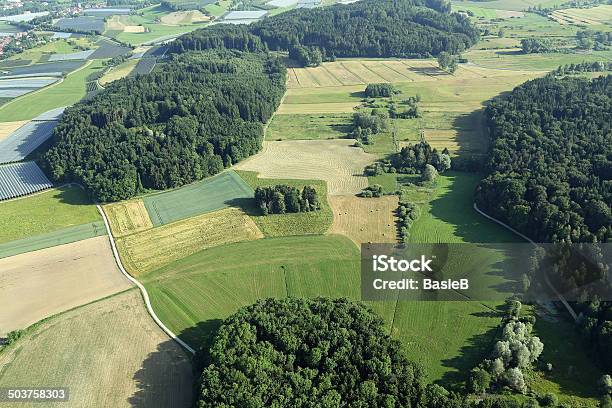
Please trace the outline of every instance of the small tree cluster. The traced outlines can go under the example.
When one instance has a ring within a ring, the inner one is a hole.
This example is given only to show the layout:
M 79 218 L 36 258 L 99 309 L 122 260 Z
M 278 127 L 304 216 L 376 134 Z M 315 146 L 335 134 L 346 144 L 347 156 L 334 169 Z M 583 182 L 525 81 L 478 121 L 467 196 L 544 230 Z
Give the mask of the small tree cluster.
M 364 172 L 366 176 L 375 176 L 380 175 L 386 173 L 397 173 L 396 169 L 387 159 L 382 161 L 376 162 L 370 165 L 366 166 L 366 167 Z
M 555 51 L 555 48 L 552 43 L 549 39 L 541 38 L 526 38 L 521 40 L 521 46 L 523 53 L 527 54 L 534 53 L 546 53 Z
M 390 97 L 401 92 L 393 85 L 389 83 L 373 83 L 367 85 L 365 91 L 366 96 L 371 98 L 384 97 Z
M 587 62 L 567 64 L 559 67 L 554 71 L 553 70 L 554 75 L 561 76 L 566 74 L 588 72 L 603 72 L 612 70 L 612 62 L 597 61 L 595 62 Z
M 278 185 L 269 187 L 256 187 L 254 196 L 256 204 L 261 210 L 262 215 L 306 212 L 315 211 L 320 209 L 320 203 L 315 189 L 311 186 L 305 186 L 301 192 L 298 188 L 286 185 Z
M 446 71 L 452 74 L 456 71 L 457 67 L 457 60 L 455 56 L 447 52 L 443 51 L 438 56 L 438 64 L 441 69 Z
M 481 393 L 487 390 L 492 381 L 501 386 L 506 386 L 521 393 L 525 393 L 527 388 L 522 370 L 530 368 L 542 353 L 544 346 L 538 337 L 532 334 L 532 323 L 535 319 L 518 319 L 521 306 L 519 301 L 509 301 L 508 306 L 508 318 L 503 327 L 501 339 L 496 343 L 490 358 L 483 361 L 481 365 L 473 370 L 469 383 L 471 391 Z M 487 372 L 489 376 L 485 375 L 483 371 Z
M 420 209 L 418 205 L 412 202 L 401 200 L 399 203 L 398 211 L 399 223 L 399 237 L 401 242 L 407 243 L 409 238 L 409 231 L 414 222 L 419 218 L 420 214 Z
M 299 62 L 301 64 L 306 67 L 315 67 L 320 65 L 323 61 L 323 55 L 321 51 L 318 47 L 307 47 L 299 45 L 295 45 L 289 49 L 289 58 Z
M 446 148 L 441 152 L 431 147 L 425 140 L 414 145 L 411 144 L 402 148 L 399 153 L 395 154 L 392 158 L 393 165 L 399 173 L 417 174 L 422 172 L 427 164 L 432 165 L 439 174 L 451 168 L 451 160 L 449 152 Z
M 354 113 L 353 118 L 353 129 L 351 133 L 352 137 L 365 144 L 371 144 L 370 136 L 381 132 L 387 129 L 388 125 L 388 114 L 374 109 L 370 112 L 372 113 L 358 112 Z
M 423 183 L 434 183 L 438 176 L 438 172 L 435 167 L 427 163 L 421 173 L 421 178 Z
M 375 184 L 374 185 L 364 188 L 359 194 L 360 197 L 364 197 L 368 198 L 375 197 L 381 197 L 384 195 L 383 188 L 381 185 Z
M 391 118 L 410 119 L 417 118 L 421 117 L 421 113 L 418 104 L 421 100 L 420 95 L 415 95 L 401 101 L 401 105 L 405 106 L 404 110 L 400 111 L 399 110 L 395 103 L 390 103 L 389 108 L 389 113 Z

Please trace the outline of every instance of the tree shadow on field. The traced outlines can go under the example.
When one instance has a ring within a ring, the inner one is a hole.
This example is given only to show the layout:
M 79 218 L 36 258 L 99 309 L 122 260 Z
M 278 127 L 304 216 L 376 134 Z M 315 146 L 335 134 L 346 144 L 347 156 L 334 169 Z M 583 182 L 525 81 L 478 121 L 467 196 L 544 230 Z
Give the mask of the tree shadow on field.
M 465 387 L 469 378 L 469 374 L 471 370 L 488 357 L 492 350 L 493 345 L 497 338 L 500 327 L 498 326 L 488 329 L 486 332 L 477 334 L 469 338 L 465 344 L 461 347 L 457 356 L 442 361 L 442 366 L 454 369 L 445 373 L 440 380 L 436 382 L 448 389 L 459 392 L 465 391 Z M 501 315 L 491 310 L 491 316 L 488 312 L 480 312 L 472 313 L 471 316 L 478 317 L 501 317 Z
M 195 397 L 195 380 L 197 376 L 193 370 L 192 359 L 174 340 L 169 339 L 157 345 L 157 349 L 149 354 L 143 362 L 141 368 L 134 374 L 133 379 L 136 384 L 136 390 L 132 396 L 127 399 L 130 406 L 136 408 L 189 408 L 193 406 Z
M 261 211 L 256 207 L 254 198 L 236 198 L 230 199 L 225 201 L 224 204 L 234 208 L 238 208 L 244 211 L 248 216 L 254 216 L 261 215 Z

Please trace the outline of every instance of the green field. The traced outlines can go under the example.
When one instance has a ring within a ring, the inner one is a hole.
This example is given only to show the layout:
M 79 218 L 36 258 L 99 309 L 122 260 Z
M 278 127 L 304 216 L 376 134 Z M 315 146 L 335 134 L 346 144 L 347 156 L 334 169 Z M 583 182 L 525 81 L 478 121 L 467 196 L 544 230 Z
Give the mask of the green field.
M 254 303 L 258 299 L 267 297 L 304 296 L 322 295 L 359 297 L 359 250 L 349 239 L 342 236 L 329 236 L 306 236 L 271 238 L 222 246 L 202 251 L 141 277 L 149 293 L 156 312 L 169 327 L 187 341 L 193 344 L 200 344 L 210 336 L 210 330 L 218 326 L 219 321 L 232 313 L 239 307 Z
M 95 206 L 91 202 L 84 191 L 77 187 L 71 186 L 65 186 L 23 198 L 0 203 L 0 243 L 4 243 L 47 233 L 94 222 L 102 220 Z
M 87 78 L 94 73 L 100 71 L 104 68 L 102 59 L 88 63 L 84 66 L 71 73 L 61 81 L 55 84 L 42 89 L 17 98 L 0 107 L 0 122 L 7 122 L 23 120 L 29 120 L 43 113 L 55 108 L 72 105 L 81 100 L 86 94 L 86 86 Z
M 232 206 L 240 206 L 245 200 L 253 197 L 253 190 L 233 171 L 231 170 L 189 185 L 173 190 L 143 197 L 144 204 L 154 226 L 164 225 L 182 219 Z
M 288 115 L 275 115 L 266 132 L 266 140 L 289 140 L 308 139 L 315 140 L 343 138 L 347 137 L 350 130 L 351 114 L 315 114 L 311 115 L 295 114 Z
M 64 228 L 45 233 L 0 244 L 0 258 L 6 257 L 61 245 L 79 241 L 107 234 L 103 221 L 101 220 Z
M 493 9 L 501 10 L 520 11 L 527 9 L 531 6 L 536 6 L 540 5 L 544 8 L 560 4 L 559 0 L 503 0 L 481 1 L 466 1 L 452 0 L 453 9 L 457 8 L 460 9 L 463 7 L 473 7 Z
M 218 17 L 221 16 L 227 12 L 232 3 L 232 0 L 219 0 L 214 3 L 206 5 L 204 8 L 207 12 L 214 16 Z
M 304 213 L 270 214 L 266 216 L 260 215 L 258 208 L 245 208 L 262 233 L 267 237 L 274 237 L 296 235 L 319 234 L 325 234 L 333 222 L 333 215 L 327 201 L 327 187 L 325 182 L 320 180 L 265 179 L 257 177 L 257 173 L 248 171 L 236 171 L 251 188 L 270 186 L 281 184 L 289 185 L 301 189 L 307 185 L 313 186 L 316 190 L 322 207 L 319 211 Z
M 8 61 L 28 60 L 33 63 L 40 62 L 47 62 L 44 60 L 53 54 L 65 54 L 83 51 L 76 46 L 87 48 L 85 49 L 90 49 L 94 48 L 94 44 L 86 38 L 82 38 L 80 39 L 59 39 L 47 43 L 24 51 L 9 58 Z
M 398 190 L 398 186 L 396 174 L 385 173 L 380 175 L 374 176 L 369 176 L 368 181 L 370 186 L 375 185 L 382 185 L 384 193 L 392 193 Z

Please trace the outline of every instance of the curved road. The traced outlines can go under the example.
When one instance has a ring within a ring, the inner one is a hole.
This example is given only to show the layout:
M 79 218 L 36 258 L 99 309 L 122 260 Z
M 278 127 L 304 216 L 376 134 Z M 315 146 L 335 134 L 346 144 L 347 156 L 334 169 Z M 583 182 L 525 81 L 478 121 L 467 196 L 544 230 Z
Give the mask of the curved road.
M 108 235 L 114 257 L 117 265 L 126 278 L 132 282 L 139 288 L 146 305 L 147 310 L 149 314 L 160 328 L 183 348 L 191 354 L 195 356 L 195 349 L 190 346 L 173 333 L 170 329 L 166 327 L 153 310 L 148 293 L 143 285 L 128 273 L 123 266 L 118 253 L 107 217 L 100 205 L 96 204 L 96 206 L 103 219 Z

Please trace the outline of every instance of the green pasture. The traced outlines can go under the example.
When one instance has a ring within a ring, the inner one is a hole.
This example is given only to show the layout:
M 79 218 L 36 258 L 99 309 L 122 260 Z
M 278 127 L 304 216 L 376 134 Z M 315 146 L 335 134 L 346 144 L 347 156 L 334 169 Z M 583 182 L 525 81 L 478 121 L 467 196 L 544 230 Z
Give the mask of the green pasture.
M 232 4 L 232 0 L 219 0 L 214 3 L 208 4 L 203 8 L 207 11 L 207 12 L 214 16 L 219 17 L 226 13 L 231 5 Z
M 42 89 L 14 99 L 0 107 L 0 122 L 6 122 L 24 120 L 29 120 L 49 110 L 64 106 L 70 106 L 81 100 L 86 94 L 86 83 L 89 76 L 104 69 L 103 60 L 95 60 L 72 72 L 61 81 Z
M 548 7 L 560 4 L 560 0 L 503 0 L 481 1 L 465 1 L 453 0 L 452 3 L 453 9 L 460 9 L 463 7 L 473 7 L 490 9 L 501 10 L 520 11 L 528 9 L 531 6 L 541 5 L 543 7 Z
M 0 203 L 0 244 L 56 231 L 66 228 L 78 226 L 102 220 L 96 208 L 88 198 L 84 191 L 77 187 L 71 186 L 64 186 L 26 197 Z
M 266 216 L 260 215 L 259 210 L 250 206 L 245 208 L 255 223 L 265 236 L 272 237 L 296 235 L 323 234 L 329 229 L 333 221 L 333 215 L 330 207 L 327 201 L 327 186 L 325 182 L 320 180 L 267 179 L 257 177 L 257 173 L 248 171 L 237 171 L 240 177 L 252 188 L 285 184 L 302 189 L 304 186 L 309 185 L 316 189 L 322 207 L 319 211 L 303 213 L 277 214 L 271 214 Z
M 368 181 L 370 186 L 375 185 L 382 185 L 384 193 L 392 193 L 398 190 L 398 186 L 396 174 L 385 173 L 380 175 L 374 176 L 369 176 Z
M 154 226 L 166 224 L 186 218 L 232 206 L 244 205 L 243 201 L 253 197 L 253 190 L 234 171 L 229 170 L 212 177 L 170 191 L 149 195 L 142 198 Z
M 314 140 L 332 139 L 345 138 L 350 130 L 351 118 L 351 114 L 290 114 L 286 115 L 275 115 L 266 132 L 266 140 L 301 140 L 305 139 Z
M 537 71 L 551 71 L 562 65 L 574 63 L 606 61 L 612 59 L 612 50 L 596 51 L 591 51 L 587 53 L 555 53 L 533 54 L 524 54 L 518 49 L 514 50 L 471 50 L 465 54 L 466 58 L 472 63 L 482 67 L 496 69 L 536 70 Z

